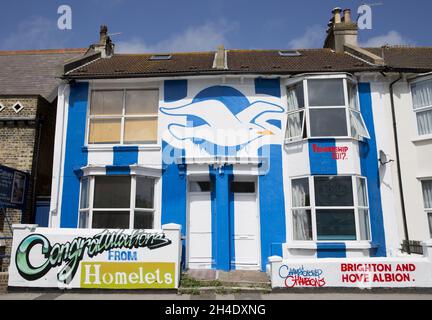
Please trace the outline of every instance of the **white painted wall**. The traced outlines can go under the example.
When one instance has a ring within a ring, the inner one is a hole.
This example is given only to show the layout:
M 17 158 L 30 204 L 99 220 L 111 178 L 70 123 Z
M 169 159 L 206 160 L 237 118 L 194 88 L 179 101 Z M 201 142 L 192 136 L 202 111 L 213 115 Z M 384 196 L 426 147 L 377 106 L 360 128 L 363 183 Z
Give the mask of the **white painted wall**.
M 403 80 L 399 82 L 394 86 L 395 94 L 395 106 L 396 120 L 398 127 L 400 157 L 402 176 L 402 181 L 404 190 L 406 210 L 408 221 L 408 229 L 410 239 L 424 241 L 430 239 L 426 214 L 423 207 L 423 201 L 421 185 L 419 178 L 428 178 L 432 177 L 432 139 L 421 139 L 417 133 L 417 126 L 415 113 L 412 107 L 412 97 L 409 83 Z

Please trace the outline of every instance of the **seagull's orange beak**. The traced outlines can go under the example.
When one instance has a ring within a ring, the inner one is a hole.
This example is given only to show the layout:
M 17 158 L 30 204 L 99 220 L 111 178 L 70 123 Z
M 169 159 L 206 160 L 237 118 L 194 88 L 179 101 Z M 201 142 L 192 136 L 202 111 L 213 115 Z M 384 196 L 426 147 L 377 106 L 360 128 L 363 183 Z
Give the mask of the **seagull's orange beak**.
M 261 131 L 256 132 L 261 135 L 274 135 L 274 133 L 272 131 L 268 130 L 265 130 Z

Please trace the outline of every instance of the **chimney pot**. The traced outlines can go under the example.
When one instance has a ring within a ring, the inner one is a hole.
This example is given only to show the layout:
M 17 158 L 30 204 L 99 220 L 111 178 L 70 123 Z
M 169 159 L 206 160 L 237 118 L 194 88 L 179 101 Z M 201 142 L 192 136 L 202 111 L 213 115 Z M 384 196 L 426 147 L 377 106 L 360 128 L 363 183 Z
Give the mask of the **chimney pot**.
M 344 17 L 344 23 L 351 23 L 351 11 L 350 9 L 346 9 L 343 11 Z
M 357 24 L 351 20 L 351 9 L 343 9 L 343 17 L 341 17 L 342 8 L 337 7 L 332 10 L 333 16 L 331 20 L 334 24 L 329 26 L 324 44 L 324 48 L 330 48 L 337 52 L 344 52 L 345 49 L 345 45 L 358 46 L 358 28 Z
M 100 28 L 100 42 L 101 44 L 105 42 L 107 37 L 108 29 L 106 25 L 101 25 Z
M 336 24 L 341 23 L 341 15 L 342 9 L 339 7 L 337 7 L 332 10 L 334 23 Z
M 94 50 L 101 53 L 101 57 L 103 58 L 107 58 L 111 57 L 114 53 L 114 45 L 108 35 L 108 27 L 105 25 L 101 25 L 100 28 L 100 36 L 99 43 L 96 43 L 91 46 Z

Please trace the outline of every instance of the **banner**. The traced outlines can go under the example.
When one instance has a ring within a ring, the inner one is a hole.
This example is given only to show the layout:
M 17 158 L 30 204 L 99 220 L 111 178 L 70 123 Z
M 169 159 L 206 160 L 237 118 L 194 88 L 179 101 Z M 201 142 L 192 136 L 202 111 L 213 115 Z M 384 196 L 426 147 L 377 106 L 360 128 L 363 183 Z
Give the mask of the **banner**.
M 180 272 L 181 245 L 180 240 L 180 226 L 175 224 L 163 225 L 163 230 L 83 229 L 68 229 L 38 228 L 33 225 L 14 225 L 14 230 L 11 261 L 9 269 L 9 286 L 14 287 L 78 288 L 117 289 L 169 289 L 178 288 Z
M 383 258 L 331 258 L 320 260 L 303 259 L 287 260 L 283 260 L 279 257 L 271 257 L 270 269 L 272 288 L 300 288 L 337 287 L 377 288 L 382 287 L 390 288 L 413 287 L 427 288 L 432 286 L 432 263 L 427 257 Z

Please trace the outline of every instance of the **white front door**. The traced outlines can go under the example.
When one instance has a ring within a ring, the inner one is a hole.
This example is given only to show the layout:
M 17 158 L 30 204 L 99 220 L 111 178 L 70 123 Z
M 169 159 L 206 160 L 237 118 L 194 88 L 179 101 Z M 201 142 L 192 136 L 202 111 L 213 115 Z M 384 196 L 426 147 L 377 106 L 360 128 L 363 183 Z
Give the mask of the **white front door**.
M 188 267 L 190 269 L 211 269 L 212 253 L 212 240 L 211 207 L 211 201 L 210 182 L 203 182 L 191 181 L 189 184 L 189 194 L 188 235 L 187 241 L 188 245 L 187 255 Z
M 231 190 L 234 194 L 234 245 L 235 249 L 234 254 L 234 261 L 235 269 L 252 270 L 260 270 L 260 248 L 259 225 L 259 212 L 257 200 L 256 183 L 254 182 L 235 181 L 231 183 Z

